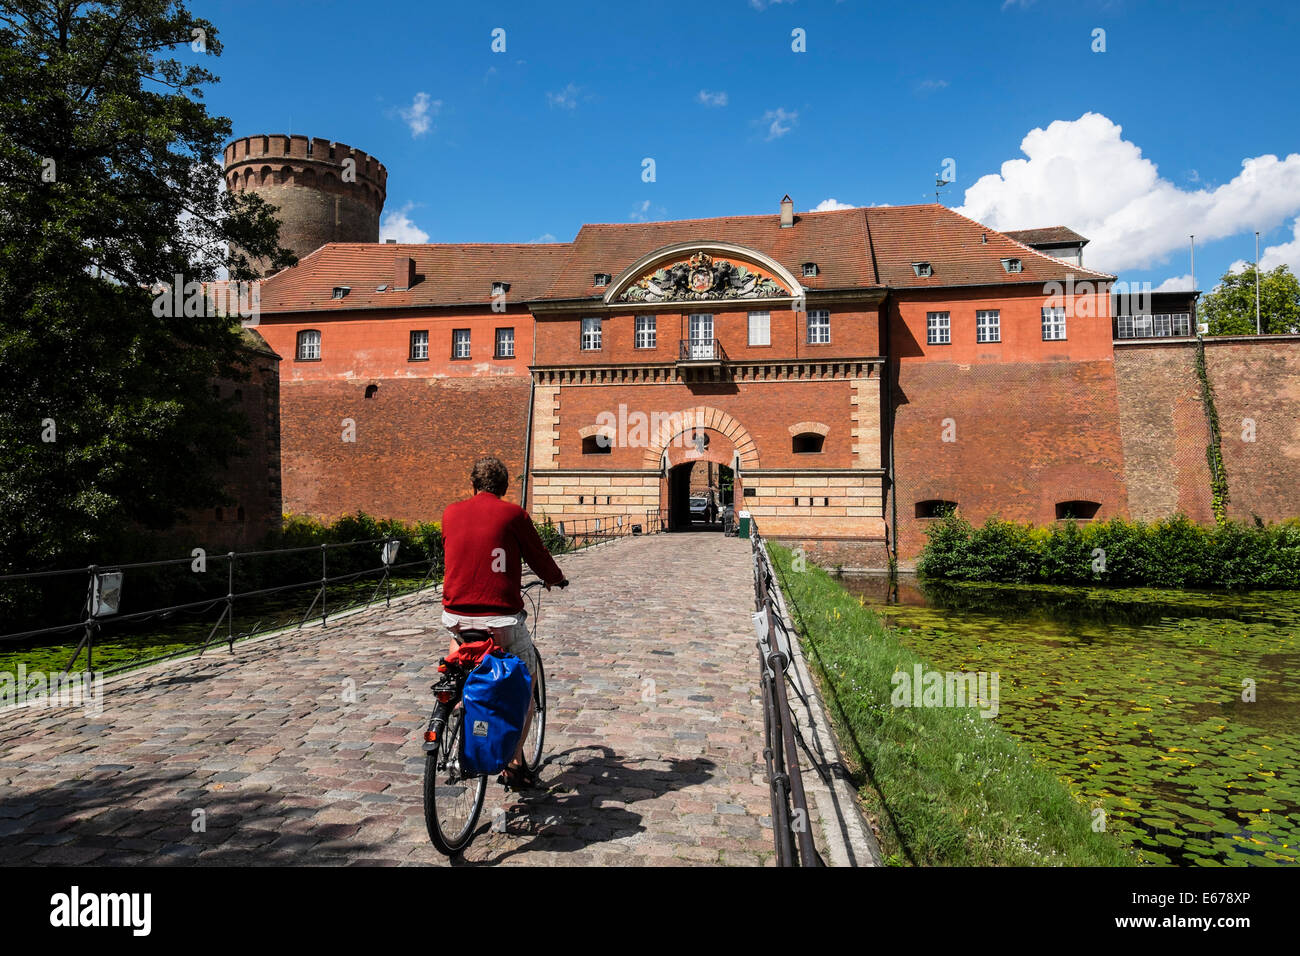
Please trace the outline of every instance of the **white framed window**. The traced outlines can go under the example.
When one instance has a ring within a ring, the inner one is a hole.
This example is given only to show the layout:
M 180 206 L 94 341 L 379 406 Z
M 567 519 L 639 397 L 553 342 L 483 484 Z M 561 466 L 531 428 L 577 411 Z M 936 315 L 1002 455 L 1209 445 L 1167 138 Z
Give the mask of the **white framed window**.
M 410 334 L 410 359 L 414 361 L 428 360 L 428 346 L 429 334 L 427 330 L 413 330 Z
M 1191 330 L 1190 313 L 1171 314 L 1172 326 L 1171 334 L 1175 336 L 1191 336 Z
M 471 331 L 468 329 L 457 329 L 453 331 L 453 352 L 452 357 L 455 359 L 467 359 L 471 357 Z
M 317 330 L 302 330 L 297 333 L 297 359 L 307 361 L 321 360 L 321 332 Z
M 515 331 L 513 327 L 504 327 L 495 329 L 495 350 L 494 354 L 496 358 L 513 358 L 515 354 Z
M 1042 307 L 1042 341 L 1057 341 L 1066 340 L 1066 309 L 1062 306 Z
M 1118 337 L 1123 338 L 1127 338 L 1134 337 L 1133 330 L 1133 316 L 1125 314 L 1117 315 L 1117 329 Z
M 933 345 L 942 344 L 951 344 L 950 313 L 945 311 L 943 312 L 927 312 L 927 344 Z
M 808 344 L 830 344 L 830 314 L 828 310 L 808 310 Z
M 580 345 L 582 350 L 601 350 L 601 342 L 602 321 L 600 317 L 590 317 L 581 319 L 581 338 Z
M 748 314 L 748 345 L 753 346 L 767 346 L 771 345 L 770 332 L 770 311 L 755 311 Z
M 1000 343 L 1000 310 L 977 310 L 976 314 L 977 322 L 977 343 Z
M 657 321 L 654 315 L 635 316 L 635 348 L 642 349 L 653 349 L 657 347 Z

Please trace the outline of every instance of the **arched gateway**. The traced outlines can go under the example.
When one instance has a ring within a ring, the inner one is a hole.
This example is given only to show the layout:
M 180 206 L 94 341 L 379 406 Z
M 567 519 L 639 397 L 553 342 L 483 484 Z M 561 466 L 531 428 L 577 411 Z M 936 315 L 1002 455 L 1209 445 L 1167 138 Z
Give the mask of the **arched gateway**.
M 555 286 L 556 300 L 531 304 L 537 327 L 532 414 L 529 508 L 536 514 L 561 519 L 671 512 L 674 526 L 691 523 L 687 504 L 735 497 L 736 510 L 750 510 L 768 537 L 796 542 L 831 560 L 852 564 L 875 563 L 865 553 L 883 547 L 879 311 L 884 290 L 836 288 L 828 273 L 803 268 L 826 253 L 797 216 L 788 230 L 759 216 L 757 221 L 738 220 L 732 231 L 748 235 L 691 237 L 691 223 L 673 224 L 677 239 L 643 254 L 626 248 L 621 227 L 594 227 L 590 244 L 580 236 L 568 269 Z M 796 441 L 812 422 L 821 442 Z

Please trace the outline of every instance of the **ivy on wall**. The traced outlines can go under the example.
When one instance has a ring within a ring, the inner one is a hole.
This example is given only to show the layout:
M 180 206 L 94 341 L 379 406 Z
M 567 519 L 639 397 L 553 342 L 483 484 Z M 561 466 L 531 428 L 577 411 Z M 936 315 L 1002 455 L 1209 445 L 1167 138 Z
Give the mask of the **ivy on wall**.
M 1219 421 L 1212 388 L 1207 372 L 1203 339 L 1197 337 L 1195 367 L 1200 384 L 1203 407 L 1210 430 L 1210 442 L 1206 450 L 1211 479 L 1212 508 L 1217 524 L 1221 526 L 1227 523 L 1226 505 L 1229 500 L 1227 477 L 1221 451 L 1221 437 Z

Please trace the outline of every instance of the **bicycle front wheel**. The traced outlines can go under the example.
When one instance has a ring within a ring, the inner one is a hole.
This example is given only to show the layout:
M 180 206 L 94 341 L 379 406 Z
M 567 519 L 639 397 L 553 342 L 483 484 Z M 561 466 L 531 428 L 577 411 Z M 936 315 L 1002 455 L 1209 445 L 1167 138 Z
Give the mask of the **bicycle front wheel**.
M 438 749 L 427 754 L 424 783 L 424 799 L 426 823 L 431 840 L 439 851 L 450 857 L 462 852 L 472 840 L 475 826 L 483 805 L 486 789 L 486 776 L 474 774 L 466 775 L 461 770 L 461 737 L 463 733 L 463 710 L 457 706 L 440 736 Z
M 528 769 L 535 773 L 541 765 L 545 736 L 546 714 L 546 690 L 544 669 L 540 655 L 536 655 L 536 672 L 533 677 L 534 716 L 526 738 L 522 756 Z

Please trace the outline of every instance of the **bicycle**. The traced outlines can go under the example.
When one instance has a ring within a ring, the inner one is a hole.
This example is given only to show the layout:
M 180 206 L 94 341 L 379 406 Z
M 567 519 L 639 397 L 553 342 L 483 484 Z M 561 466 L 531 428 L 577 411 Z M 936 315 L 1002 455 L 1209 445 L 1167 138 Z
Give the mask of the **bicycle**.
M 444 676 L 431 686 L 437 701 L 426 729 L 423 748 L 426 754 L 424 784 L 424 804 L 426 824 L 431 841 L 439 851 L 448 856 L 460 854 L 472 841 L 486 794 L 487 775 L 463 772 L 463 716 L 462 693 L 467 678 L 476 665 L 460 666 L 442 660 Z M 538 666 L 532 680 L 534 715 L 524 742 L 523 760 L 528 770 L 534 773 L 540 768 L 545 737 L 546 711 L 545 675 L 540 653 L 536 653 L 536 640 L 542 593 L 529 593 L 544 584 L 537 579 L 524 585 L 520 592 L 533 608 L 531 632 Z M 463 628 L 456 637 L 457 644 L 490 639 L 490 631 Z

